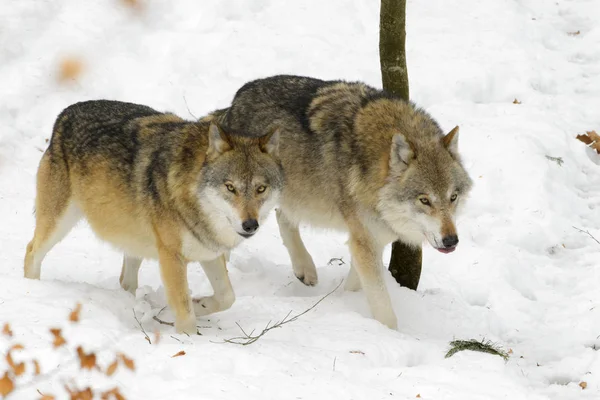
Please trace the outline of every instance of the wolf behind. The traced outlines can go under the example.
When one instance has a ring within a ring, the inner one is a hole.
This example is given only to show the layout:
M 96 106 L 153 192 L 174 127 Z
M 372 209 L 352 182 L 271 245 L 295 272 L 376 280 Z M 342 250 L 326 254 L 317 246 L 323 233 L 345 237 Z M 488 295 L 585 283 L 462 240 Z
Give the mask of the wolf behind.
M 425 239 L 440 252 L 447 253 L 453 251 L 458 243 L 455 216 L 470 191 L 472 182 L 462 165 L 458 151 L 458 126 L 445 135 L 434 119 L 423 110 L 393 95 L 358 82 L 327 81 L 306 77 L 282 75 L 251 81 L 238 90 L 229 108 L 215 111 L 205 120 L 217 120 L 229 129 L 256 135 L 281 126 L 280 156 L 286 178 L 277 215 L 282 240 L 289 252 L 295 274 L 305 285 L 317 284 L 316 266 L 300 238 L 298 226 L 300 222 L 327 228 L 338 228 L 349 232 L 349 247 L 352 258 L 351 267 L 345 287 L 349 290 L 364 288 L 373 316 L 392 329 L 398 325 L 382 275 L 382 253 L 385 246 L 396 239 L 419 247 Z
M 234 293 L 229 280 L 223 255 L 246 238 L 251 237 L 277 201 L 284 180 L 277 154 L 279 133 L 275 132 L 253 138 L 226 133 L 217 124 L 209 122 L 189 122 L 169 113 L 161 113 L 143 105 L 104 100 L 77 103 L 68 107 L 57 117 L 49 146 L 41 160 L 37 174 L 36 223 L 34 236 L 27 248 L 24 266 L 25 278 L 40 279 L 42 260 L 50 249 L 59 242 L 82 217 L 86 218 L 95 234 L 125 252 L 120 283 L 124 289 L 134 292 L 138 284 L 138 272 L 142 258 L 158 259 L 168 302 L 176 317 L 175 327 L 178 332 L 196 333 L 195 317 L 227 309 L 234 301 Z M 214 296 L 193 299 L 189 296 L 186 265 L 191 261 L 199 260 L 214 290 Z

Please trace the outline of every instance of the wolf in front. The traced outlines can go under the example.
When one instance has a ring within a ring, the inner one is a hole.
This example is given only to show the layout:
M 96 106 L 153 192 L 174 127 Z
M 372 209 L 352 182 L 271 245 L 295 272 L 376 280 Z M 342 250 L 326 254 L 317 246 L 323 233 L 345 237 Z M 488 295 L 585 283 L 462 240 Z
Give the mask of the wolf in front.
M 289 252 L 295 274 L 305 285 L 317 284 L 316 266 L 300 238 L 298 226 L 300 222 L 327 228 L 338 228 L 349 232 L 348 243 L 352 259 L 350 271 L 346 284 L 347 290 L 358 290 L 362 285 L 374 318 L 391 328 L 397 328 L 397 321 L 382 275 L 382 253 L 385 246 L 396 239 L 417 246 L 425 240 L 442 253 L 452 252 L 458 243 L 455 216 L 469 193 L 472 183 L 461 162 L 458 150 L 458 126 L 445 135 L 435 120 L 423 110 L 390 94 L 358 82 L 329 81 L 297 76 L 275 76 L 249 82 L 237 91 L 230 108 L 214 111 L 205 120 L 216 120 L 227 128 L 253 135 L 281 126 L 279 154 L 287 180 L 276 215 L 283 242 Z
M 175 315 L 175 327 L 178 332 L 196 333 L 196 317 L 223 310 L 231 306 L 235 297 L 229 279 L 223 254 L 229 251 L 244 239 L 252 236 L 278 200 L 284 179 L 277 153 L 279 133 L 275 131 L 253 138 L 226 133 L 214 122 L 189 122 L 169 113 L 162 113 L 142 105 L 104 100 L 77 103 L 68 107 L 57 117 L 49 146 L 41 160 L 37 174 L 36 215 L 35 233 L 26 250 L 24 272 L 25 278 L 40 279 L 42 261 L 47 252 L 64 237 L 80 218 L 85 217 L 96 235 L 123 251 L 124 257 L 120 283 L 124 289 L 135 292 L 140 264 L 143 258 L 158 259 L 168 302 Z M 186 266 L 191 260 L 200 262 L 214 290 L 214 296 L 192 299 L 189 295 Z

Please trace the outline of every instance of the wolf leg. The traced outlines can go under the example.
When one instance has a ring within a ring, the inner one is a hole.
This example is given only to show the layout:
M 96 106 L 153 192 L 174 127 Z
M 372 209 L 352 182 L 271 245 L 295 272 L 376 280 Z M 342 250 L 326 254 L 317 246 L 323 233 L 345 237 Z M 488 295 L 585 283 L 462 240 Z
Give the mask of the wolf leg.
M 313 286 L 319 282 L 315 265 L 302 240 L 299 231 L 299 227 L 289 221 L 279 208 L 275 211 L 282 240 L 289 253 L 295 276 L 306 285 Z
M 360 279 L 356 271 L 356 268 L 351 264 L 344 288 L 345 290 L 350 291 L 358 291 L 362 288 L 361 287 Z
M 205 315 L 229 309 L 233 304 L 235 300 L 235 295 L 229 278 L 224 254 L 214 260 L 201 262 L 204 271 L 210 282 L 214 292 L 213 296 L 202 297 L 197 299 L 193 299 L 194 311 L 197 316 Z
M 175 315 L 175 328 L 178 333 L 182 333 L 193 334 L 197 333 L 196 324 L 196 319 L 193 310 L 192 302 L 189 290 L 187 276 L 187 265 L 182 256 L 168 247 L 158 238 L 157 245 L 161 275 L 165 290 L 168 303 Z
M 138 276 L 141 263 L 142 259 L 140 258 L 124 255 L 123 259 L 121 275 L 119 281 L 121 286 L 124 290 L 128 291 L 134 295 L 138 287 Z
M 36 212 L 36 221 L 33 239 L 27 245 L 24 263 L 24 277 L 32 279 L 39 279 L 41 274 L 41 264 L 46 254 L 58 243 L 62 240 L 81 218 L 81 212 L 71 199 L 71 190 L 67 172 L 62 165 L 52 162 L 46 153 L 41 160 L 37 175 Z
M 397 329 L 397 321 L 385 283 L 382 274 L 382 253 L 383 249 L 376 245 L 372 237 L 366 229 L 357 221 L 349 222 L 350 234 L 349 244 L 352 260 L 352 266 L 359 278 L 361 285 L 366 296 L 373 316 L 378 321 L 392 329 Z

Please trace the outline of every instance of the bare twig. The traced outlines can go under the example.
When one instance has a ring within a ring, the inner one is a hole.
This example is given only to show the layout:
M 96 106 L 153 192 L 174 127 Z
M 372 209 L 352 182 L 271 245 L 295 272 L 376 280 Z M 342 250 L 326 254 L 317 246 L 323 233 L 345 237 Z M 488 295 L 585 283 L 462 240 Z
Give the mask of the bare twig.
M 183 95 L 184 102 L 189 113 L 193 118 L 197 120 L 198 119 L 191 111 L 187 102 L 185 95 Z
M 156 316 L 153 316 L 153 319 L 159 323 L 159 324 L 166 325 L 173 327 L 175 323 L 166 321 L 160 319 Z
M 564 164 L 564 159 L 563 161 L 562 157 L 555 157 L 547 155 L 545 156 L 548 160 L 556 162 L 559 166 L 562 166 L 563 162 Z
M 574 226 L 572 227 L 580 232 L 586 234 L 590 237 L 595 241 L 596 241 L 596 243 L 600 244 L 600 240 L 599 242 L 588 230 L 583 230 Z
M 249 345 L 255 342 L 272 329 L 278 328 L 284 325 L 295 321 L 299 318 L 313 309 L 324 300 L 338 289 L 342 285 L 343 279 L 334 289 L 322 297 L 314 304 L 309 308 L 302 312 L 291 317 L 290 317 L 292 310 L 281 320 L 271 325 L 272 320 L 268 322 L 263 330 L 254 336 L 254 329 L 248 334 L 236 321 L 236 325 L 240 328 L 243 336 L 236 337 L 229 339 L 224 339 L 224 342 L 229 343 L 236 344 L 244 346 Z
M 135 310 L 134 308 L 133 310 L 134 318 L 138 324 L 145 337 L 149 344 L 152 344 L 150 337 L 147 334 L 141 323 L 137 317 Z
M 334 357 L 333 364 L 333 371 L 335 371 L 337 357 Z
M 338 263 L 338 265 L 344 265 L 345 263 L 342 257 L 338 258 L 332 258 L 328 261 L 327 265 L 332 265 L 334 261 L 337 261 Z
M 158 317 L 166 308 L 166 306 L 159 310 L 159 311 L 154 317 L 153 315 L 153 319 L 159 323 L 159 324 L 166 325 L 173 327 L 174 325 L 174 323 L 172 322 L 168 322 L 163 320 Z

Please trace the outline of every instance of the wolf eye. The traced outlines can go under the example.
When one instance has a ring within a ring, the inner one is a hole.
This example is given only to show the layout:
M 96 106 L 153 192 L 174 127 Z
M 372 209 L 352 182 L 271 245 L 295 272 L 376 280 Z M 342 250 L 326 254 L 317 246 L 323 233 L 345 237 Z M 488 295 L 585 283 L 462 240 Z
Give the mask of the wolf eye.
M 265 192 L 266 188 L 266 186 L 262 185 L 260 186 L 258 186 L 256 190 L 257 193 L 261 193 Z
M 430 206 L 430 202 L 428 198 L 424 197 L 420 197 L 419 200 L 420 200 L 422 204 Z
M 229 183 L 226 183 L 225 185 L 228 191 L 231 191 L 229 192 L 235 193 L 235 189 L 233 185 Z
M 452 202 L 456 201 L 457 198 L 457 194 L 455 193 L 451 196 L 450 201 Z

